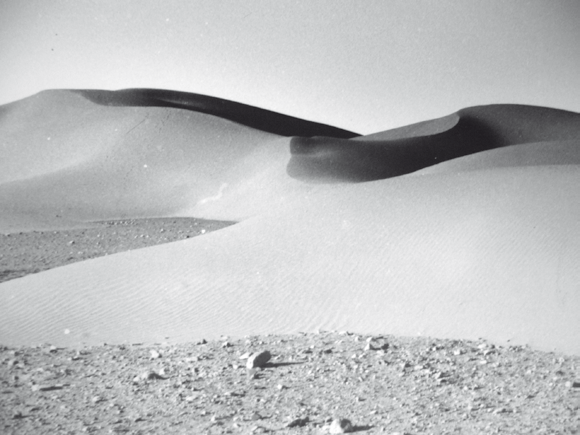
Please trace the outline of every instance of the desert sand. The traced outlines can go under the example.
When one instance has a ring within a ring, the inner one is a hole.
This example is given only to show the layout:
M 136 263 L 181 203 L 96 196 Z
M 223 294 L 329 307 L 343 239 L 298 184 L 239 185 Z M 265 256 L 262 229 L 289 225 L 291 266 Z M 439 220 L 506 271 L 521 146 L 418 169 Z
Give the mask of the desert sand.
M 0 133 L 3 157 L 0 161 L 0 232 L 70 231 L 100 220 L 187 217 L 239 222 L 225 228 L 193 238 L 83 261 L 0 283 L 0 344 L 11 345 L 182 342 L 222 336 L 325 330 L 461 339 L 475 339 L 580 355 L 580 164 L 580 114 L 542 107 L 496 105 L 465 108 L 442 118 L 366 136 L 209 97 L 165 91 L 129 90 L 117 92 L 52 90 L 0 107 Z

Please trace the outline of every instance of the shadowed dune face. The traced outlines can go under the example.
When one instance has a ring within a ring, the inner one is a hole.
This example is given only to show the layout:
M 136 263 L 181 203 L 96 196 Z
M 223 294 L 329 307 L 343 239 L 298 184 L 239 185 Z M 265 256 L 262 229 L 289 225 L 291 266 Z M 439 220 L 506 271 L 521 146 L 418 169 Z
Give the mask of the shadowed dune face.
M 580 137 L 580 116 L 574 113 L 553 109 L 513 105 L 492 105 L 463 109 L 454 115 L 392 131 L 346 140 L 322 137 L 304 138 L 293 138 L 290 145 L 292 156 L 288 166 L 288 174 L 292 177 L 309 182 L 357 182 L 370 181 L 403 175 L 435 165 L 439 163 L 480 152 L 512 145 L 539 142 L 573 140 Z M 401 138 L 402 133 L 409 136 Z
M 412 175 L 423 175 L 441 173 L 453 173 L 488 169 L 493 168 L 501 168 L 531 166 L 572 165 L 580 165 L 580 138 L 569 140 L 513 145 L 470 155 L 451 160 L 416 171 Z
M 179 215 L 244 222 L 199 238 L 87 261 L 0 284 L 0 343 L 31 344 L 47 341 L 56 344 L 176 340 L 185 341 L 203 337 L 323 329 L 461 338 L 481 338 L 579 354 L 580 308 L 580 189 L 580 115 L 553 109 L 515 105 L 473 106 L 446 117 L 363 137 L 329 136 L 324 127 L 309 136 L 297 128 L 290 138 L 255 128 L 260 124 L 231 120 L 237 115 L 252 116 L 254 110 L 201 97 L 151 90 L 130 90 L 111 93 L 104 91 L 50 91 L 0 108 L 0 135 L 5 159 L 0 159 L 0 230 L 66 227 L 88 220 Z
M 174 108 L 209 114 L 233 121 L 260 130 L 282 136 L 291 136 L 300 135 L 304 136 L 321 135 L 342 138 L 351 138 L 359 135 L 352 132 L 322 124 L 304 120 L 251 106 L 204 95 L 174 91 L 155 89 L 126 89 L 117 91 L 91 90 L 77 90 L 73 91 L 95 103 L 107 106 L 159 107 Z

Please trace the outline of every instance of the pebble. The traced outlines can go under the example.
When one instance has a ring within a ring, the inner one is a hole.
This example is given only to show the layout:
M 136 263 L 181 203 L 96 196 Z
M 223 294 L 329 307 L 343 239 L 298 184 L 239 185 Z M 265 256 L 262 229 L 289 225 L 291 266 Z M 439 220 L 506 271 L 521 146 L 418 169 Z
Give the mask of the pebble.
M 302 427 L 306 425 L 308 423 L 309 419 L 308 417 L 303 417 L 305 418 L 297 418 L 289 422 L 286 426 L 287 428 L 298 427 Z
M 33 385 L 32 387 L 32 391 L 50 391 L 59 390 L 64 388 L 64 385 L 60 384 L 55 384 L 57 385 Z
M 268 350 L 260 352 L 255 353 L 249 357 L 246 366 L 248 369 L 265 367 L 264 366 L 271 358 L 271 354 Z
M 331 434 L 335 434 L 348 433 L 352 432 L 353 428 L 352 423 L 347 419 L 340 419 L 338 418 L 333 420 L 329 427 L 329 428 L 328 432 Z
M 157 373 L 153 371 L 146 371 L 139 375 L 134 378 L 133 377 L 133 382 L 137 382 L 147 380 L 159 380 L 166 379 Z

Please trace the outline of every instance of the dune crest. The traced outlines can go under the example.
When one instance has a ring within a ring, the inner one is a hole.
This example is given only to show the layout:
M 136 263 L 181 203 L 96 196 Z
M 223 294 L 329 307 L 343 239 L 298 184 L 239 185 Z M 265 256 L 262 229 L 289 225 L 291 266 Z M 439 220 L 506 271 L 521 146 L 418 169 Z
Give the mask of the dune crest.
M 446 117 L 380 133 L 354 138 L 349 140 L 325 137 L 296 137 L 290 142 L 292 157 L 288 166 L 288 173 L 291 177 L 308 182 L 360 182 L 378 180 L 408 174 L 443 162 L 473 154 L 508 146 L 538 142 L 579 140 L 580 136 L 580 114 L 554 109 L 529 106 L 503 104 L 466 108 Z
M 73 91 L 95 103 L 107 106 L 158 107 L 174 108 L 209 114 L 245 125 L 252 128 L 282 136 L 288 136 L 301 135 L 306 136 L 321 135 L 344 138 L 351 138 L 359 135 L 355 133 L 323 124 L 305 120 L 244 104 L 205 95 L 158 89 L 149 89 L 138 88 L 114 91 L 94 90 L 77 90 Z

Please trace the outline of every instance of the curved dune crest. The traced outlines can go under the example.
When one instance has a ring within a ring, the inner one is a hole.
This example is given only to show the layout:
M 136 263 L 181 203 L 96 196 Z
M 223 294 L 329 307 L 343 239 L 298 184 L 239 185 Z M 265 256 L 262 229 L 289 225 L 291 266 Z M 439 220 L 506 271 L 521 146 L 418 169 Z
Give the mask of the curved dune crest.
M 98 104 L 109 106 L 159 107 L 176 108 L 214 115 L 226 119 L 263 131 L 282 136 L 290 136 L 299 135 L 303 136 L 322 135 L 343 138 L 350 138 L 358 136 L 358 134 L 345 130 L 323 124 L 305 120 L 236 102 L 199 94 L 157 89 L 134 88 L 115 91 L 95 90 L 77 90 L 73 91 Z
M 562 110 L 520 105 L 492 105 L 467 108 L 446 117 L 384 132 L 356 138 L 349 140 L 324 137 L 294 138 L 291 143 L 292 158 L 288 166 L 288 173 L 291 177 L 310 182 L 357 182 L 370 181 L 403 175 L 460 157 L 507 146 L 535 142 L 579 140 L 580 134 L 580 115 Z

